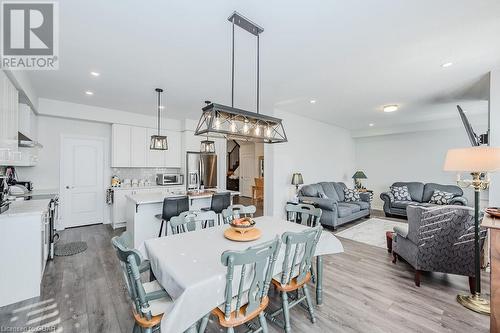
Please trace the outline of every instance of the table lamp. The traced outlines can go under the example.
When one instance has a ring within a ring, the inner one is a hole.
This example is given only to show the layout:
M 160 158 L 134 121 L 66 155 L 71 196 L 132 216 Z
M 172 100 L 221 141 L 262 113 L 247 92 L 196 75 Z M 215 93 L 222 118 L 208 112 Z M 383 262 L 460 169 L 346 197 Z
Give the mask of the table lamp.
M 355 184 L 355 188 L 360 189 L 362 188 L 362 185 L 359 179 L 367 179 L 367 177 L 364 173 L 364 172 L 359 170 L 355 172 L 355 173 L 352 177 L 354 180 Z
M 457 177 L 457 185 L 463 188 L 472 187 L 475 193 L 474 207 L 475 209 L 474 247 L 475 259 L 475 280 L 476 286 L 474 295 L 457 295 L 457 301 L 465 307 L 476 312 L 484 314 L 490 314 L 490 308 L 489 301 L 481 297 L 480 258 L 479 208 L 480 191 L 489 188 L 489 177 L 484 175 L 484 173 L 493 172 L 500 170 L 500 148 L 496 148 L 484 146 L 476 146 L 476 147 L 453 149 L 448 150 L 444 166 L 444 171 L 466 172 L 470 172 L 472 179 L 462 180 L 459 173 Z
M 298 191 L 299 185 L 302 185 L 303 183 L 303 178 L 301 173 L 295 173 L 292 175 L 292 179 L 291 184 L 296 186 L 296 194 Z

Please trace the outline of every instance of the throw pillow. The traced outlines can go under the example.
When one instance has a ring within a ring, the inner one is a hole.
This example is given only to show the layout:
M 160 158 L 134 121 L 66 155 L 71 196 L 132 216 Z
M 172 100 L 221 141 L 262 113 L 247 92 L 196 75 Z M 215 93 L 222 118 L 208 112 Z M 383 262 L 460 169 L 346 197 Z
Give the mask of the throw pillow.
M 408 187 L 405 184 L 404 186 L 396 187 L 398 186 L 391 187 L 391 192 L 394 196 L 395 200 L 400 201 L 412 201 L 411 197 L 409 193 Z
M 324 199 L 328 199 L 328 196 L 324 193 L 320 192 L 319 195 L 319 197 Z
M 444 192 L 445 191 L 434 190 L 433 194 L 429 202 L 430 203 L 440 205 L 447 205 L 452 200 L 455 195 L 454 193 Z
M 359 193 L 357 189 L 352 189 L 344 188 L 345 203 L 346 202 L 351 202 L 360 201 L 360 198 Z

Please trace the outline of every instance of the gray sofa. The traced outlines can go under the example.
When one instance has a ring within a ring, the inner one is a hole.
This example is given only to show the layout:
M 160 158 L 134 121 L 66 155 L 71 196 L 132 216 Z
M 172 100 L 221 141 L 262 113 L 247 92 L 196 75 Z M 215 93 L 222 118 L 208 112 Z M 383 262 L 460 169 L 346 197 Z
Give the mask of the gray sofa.
M 469 207 L 448 205 L 444 206 L 424 207 L 412 206 L 408 207 L 408 228 L 395 227 L 392 248 L 394 258 L 392 263 L 396 263 L 397 259 L 401 258 L 415 268 L 415 285 L 420 286 L 420 275 L 422 271 L 447 273 L 468 276 L 472 295 L 474 291 L 474 279 L 475 275 L 474 268 L 474 233 L 470 231 L 474 229 L 474 210 Z M 482 249 L 487 229 L 481 228 L 480 235 L 480 245 Z
M 467 199 L 463 196 L 463 192 L 460 187 L 453 185 L 444 185 L 433 183 L 429 183 L 425 184 L 420 182 L 396 182 L 390 187 L 400 187 L 406 185 L 408 188 L 411 199 L 411 201 L 396 201 L 391 191 L 381 193 L 380 197 L 384 202 L 384 212 L 387 217 L 398 216 L 407 217 L 407 206 L 412 205 L 423 206 L 427 207 L 436 205 L 430 204 L 429 202 L 435 190 L 447 192 L 455 194 L 455 197 L 451 200 L 450 205 L 460 205 L 467 206 Z
M 335 227 L 360 218 L 369 216 L 371 207 L 370 202 L 370 195 L 367 193 L 360 193 L 360 201 L 352 202 L 345 202 L 344 189 L 348 187 L 342 182 L 321 182 L 316 184 L 305 185 L 298 191 L 299 201 L 310 201 L 316 203 L 322 210 L 322 215 L 320 220 L 320 224 L 336 228 Z M 324 194 L 328 198 L 321 198 L 320 193 Z

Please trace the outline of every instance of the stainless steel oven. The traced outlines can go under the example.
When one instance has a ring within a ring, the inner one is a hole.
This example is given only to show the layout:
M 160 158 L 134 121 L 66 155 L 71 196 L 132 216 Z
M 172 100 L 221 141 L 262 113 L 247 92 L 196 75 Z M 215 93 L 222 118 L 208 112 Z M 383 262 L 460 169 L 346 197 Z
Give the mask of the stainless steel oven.
M 161 186 L 172 185 L 182 185 L 183 183 L 183 175 L 177 173 L 173 174 L 161 173 L 162 174 L 157 174 L 156 179 L 157 185 L 163 185 Z

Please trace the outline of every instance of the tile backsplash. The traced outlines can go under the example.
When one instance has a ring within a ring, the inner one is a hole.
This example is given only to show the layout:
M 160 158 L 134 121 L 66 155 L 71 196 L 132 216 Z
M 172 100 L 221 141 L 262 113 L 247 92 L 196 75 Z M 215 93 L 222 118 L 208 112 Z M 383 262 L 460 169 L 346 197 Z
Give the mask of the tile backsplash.
M 156 181 L 156 173 L 179 173 L 181 168 L 112 168 L 112 176 L 115 175 L 123 181 L 123 179 L 128 179 L 149 180 L 153 185 Z

